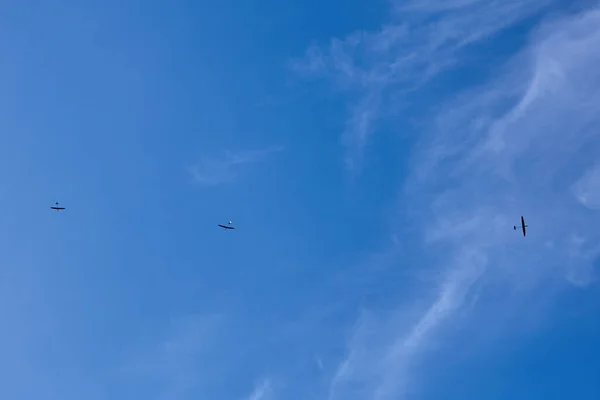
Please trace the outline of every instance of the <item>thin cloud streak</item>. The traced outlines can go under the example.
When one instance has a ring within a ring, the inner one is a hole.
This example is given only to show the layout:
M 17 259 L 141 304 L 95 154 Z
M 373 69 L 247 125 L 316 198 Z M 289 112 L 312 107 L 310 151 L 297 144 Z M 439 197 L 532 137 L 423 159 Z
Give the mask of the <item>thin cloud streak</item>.
M 291 67 L 301 75 L 310 77 L 319 76 L 331 78 L 336 87 L 356 97 L 351 107 L 346 130 L 342 135 L 342 141 L 346 148 L 346 165 L 349 170 L 359 171 L 365 147 L 374 129 L 375 116 L 385 113 L 398 105 L 383 100 L 388 96 L 415 91 L 441 73 L 460 64 L 466 47 L 477 43 L 538 12 L 549 4 L 551 0 L 525 1 L 521 0 L 499 1 L 470 0 L 466 1 L 443 2 L 429 1 L 424 3 L 419 1 L 393 2 L 394 12 L 390 21 L 377 32 L 356 32 L 343 39 L 332 39 L 328 46 L 311 46 L 307 51 L 304 59 L 293 62 Z
M 247 400 L 265 400 L 269 399 L 272 393 L 271 383 L 269 379 L 265 379 L 258 383 L 251 394 L 247 398 Z
M 206 157 L 199 163 L 192 166 L 188 169 L 195 182 L 203 185 L 214 186 L 234 182 L 238 177 L 242 170 L 250 165 L 261 161 L 270 155 L 284 150 L 284 146 L 275 146 L 257 150 L 227 151 L 220 157 Z
M 431 274 L 441 277 L 428 305 L 417 318 L 397 318 L 391 322 L 373 313 L 368 319 L 363 316 L 353 332 L 346 357 L 340 364 L 330 387 L 329 400 L 369 398 L 382 400 L 402 398 L 414 380 L 425 379 L 416 375 L 411 366 L 433 341 L 439 340 L 444 329 L 457 322 L 456 316 L 480 297 L 486 297 L 490 285 L 513 293 L 517 289 L 539 297 L 549 296 L 556 290 L 589 285 L 595 281 L 594 264 L 600 255 L 599 218 L 591 187 L 597 178 L 595 159 L 600 149 L 600 117 L 592 105 L 600 103 L 600 10 L 592 10 L 583 14 L 543 25 L 532 38 L 529 47 L 508 64 L 506 73 L 484 86 L 469 91 L 445 104 L 418 146 L 414 160 L 414 173 L 408 180 L 402 194 L 415 200 L 411 204 L 423 235 L 423 250 L 437 249 L 440 255 L 438 264 L 428 268 Z M 524 214 L 532 232 L 525 238 L 514 233 L 511 226 Z M 455 2 L 454 10 L 481 3 L 474 1 Z M 475 30 L 454 43 L 461 43 L 468 37 L 477 37 L 482 31 Z M 513 304 L 509 299 L 497 307 L 510 308 Z M 507 312 L 519 313 L 515 307 Z M 519 2 L 511 2 L 513 10 Z M 342 71 L 345 78 L 352 75 Z M 503 7 L 497 2 L 492 7 Z
M 573 193 L 581 204 L 592 210 L 600 210 L 600 165 L 596 163 L 596 165 L 587 170 L 583 175 L 573 186 Z

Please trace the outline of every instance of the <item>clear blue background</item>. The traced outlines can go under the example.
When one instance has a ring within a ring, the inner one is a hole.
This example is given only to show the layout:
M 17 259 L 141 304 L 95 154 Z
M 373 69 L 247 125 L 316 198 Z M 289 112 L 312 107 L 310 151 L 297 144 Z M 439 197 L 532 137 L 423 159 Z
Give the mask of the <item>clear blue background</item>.
M 573 7 L 557 1 L 490 3 L 473 0 L 448 11 L 436 1 L 417 2 L 423 11 L 398 10 L 392 1 L 336 1 L 248 2 L 230 0 L 218 2 L 103 1 L 5 2 L 0 7 L 0 175 L 2 208 L 0 238 L 0 397 L 7 399 L 403 399 L 600 398 L 599 293 L 595 280 L 598 210 L 568 201 L 572 185 L 596 160 L 598 117 L 586 108 L 543 103 L 505 123 L 524 132 L 518 136 L 505 134 L 505 149 L 459 168 L 470 153 L 456 143 L 476 143 L 524 97 L 525 87 L 539 66 L 530 54 L 557 49 L 549 58 L 563 74 L 548 96 L 575 98 L 589 105 L 599 98 L 597 70 L 599 25 L 577 26 L 576 12 L 593 19 L 592 3 Z M 443 149 L 461 148 L 426 178 L 419 177 L 430 143 L 444 143 Z M 417 349 L 394 354 L 394 344 L 425 320 L 427 338 L 415 339 Z M 362 144 L 353 141 L 356 108 L 376 114 Z M 552 40 L 561 29 L 572 30 L 564 48 L 593 53 L 583 67 Z M 467 245 L 485 270 L 464 278 L 459 259 Z M 440 225 L 447 230 L 474 219 L 476 231 L 452 233 L 433 244 L 429 238 Z M 370 49 L 385 42 L 385 28 L 404 27 L 404 36 L 384 51 Z M 566 146 L 549 126 L 567 126 L 579 119 Z M 523 238 L 511 228 L 523 213 L 529 218 L 530 236 Z M 572 234 L 586 239 L 585 255 L 568 253 Z M 583 284 L 569 284 L 569 267 L 592 272 Z M 490 100 L 483 93 L 492 86 L 499 100 L 487 109 L 462 106 Z M 203 186 L 190 171 L 212 174 L 217 182 Z M 528 172 L 507 177 L 502 167 L 510 164 Z M 236 231 L 222 231 L 215 225 L 233 220 Z M 57 214 L 48 208 L 57 200 L 68 209 Z M 487 128 L 483 134 L 470 125 L 478 117 Z M 447 284 L 465 295 L 443 296 Z M 563 164 L 544 175 L 558 154 Z M 433 323 L 426 315 L 433 308 L 440 312 Z M 399 65 L 393 76 L 374 77 Z M 354 64 L 355 74 L 348 74 L 344 63 Z M 346 169 L 348 158 L 355 160 L 357 168 Z M 235 166 L 228 157 L 245 158 Z M 471 38 L 485 28 L 488 36 Z M 592 83 L 585 87 L 572 77 Z M 493 26 L 504 17 L 506 26 Z

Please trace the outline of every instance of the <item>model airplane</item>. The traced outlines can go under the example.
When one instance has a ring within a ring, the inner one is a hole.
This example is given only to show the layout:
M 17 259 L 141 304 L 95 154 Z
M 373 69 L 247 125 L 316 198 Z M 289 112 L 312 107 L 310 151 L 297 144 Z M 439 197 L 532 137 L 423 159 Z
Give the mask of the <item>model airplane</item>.
M 51 206 L 50 208 L 54 210 L 60 211 L 61 210 L 65 210 L 65 207 L 60 207 L 58 202 L 55 202 L 55 206 Z
M 523 216 L 521 216 L 521 224 L 523 235 L 524 236 L 526 236 L 526 228 L 529 227 L 525 224 Z M 514 230 L 518 229 L 517 228 L 517 226 L 514 226 Z
M 226 229 L 234 229 L 236 228 L 232 226 L 232 221 L 228 221 L 230 222 L 226 225 L 220 224 L 217 225 L 220 227 Z

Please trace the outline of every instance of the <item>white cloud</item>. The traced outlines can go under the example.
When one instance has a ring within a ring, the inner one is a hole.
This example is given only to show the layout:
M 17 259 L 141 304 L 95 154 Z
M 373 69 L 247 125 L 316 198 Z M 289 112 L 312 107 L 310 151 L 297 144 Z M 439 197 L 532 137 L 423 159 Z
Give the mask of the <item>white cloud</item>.
M 443 71 L 459 64 L 465 48 L 481 41 L 539 11 L 549 4 L 550 0 L 527 1 L 521 0 L 500 0 L 426 1 L 411 0 L 407 1 L 392 1 L 395 11 L 390 21 L 377 32 L 360 32 L 352 33 L 342 40 L 333 38 L 327 47 L 312 46 L 307 51 L 305 59 L 292 64 L 295 70 L 307 76 L 321 75 L 332 78 L 339 88 L 358 95 L 351 108 L 346 130 L 343 134 L 343 141 L 347 148 L 346 165 L 351 169 L 359 169 L 368 136 L 372 133 L 375 117 L 390 108 L 390 104 L 381 100 L 389 91 L 408 93 L 417 89 Z
M 272 391 L 271 384 L 269 379 L 265 379 L 258 383 L 255 387 L 251 394 L 247 398 L 247 400 L 266 400 L 271 398 Z
M 591 284 L 595 278 L 594 264 L 600 255 L 600 216 L 588 209 L 597 209 L 598 197 L 594 184 L 598 178 L 596 159 L 600 149 L 600 116 L 596 108 L 600 100 L 600 10 L 590 10 L 584 13 L 543 24 L 532 37 L 527 48 L 508 63 L 502 75 L 445 103 L 422 137 L 414 153 L 413 170 L 403 191 L 423 233 L 423 251 L 436 252 L 439 262 L 432 267 L 420 266 L 439 278 L 438 286 L 423 295 L 429 302 L 418 315 L 398 315 L 391 319 L 372 313 L 362 317 L 353 332 L 346 357 L 341 363 L 331 383 L 329 399 L 399 399 L 416 377 L 412 367 L 420 354 L 442 338 L 441 334 L 477 299 L 487 295 L 485 289 L 492 287 L 543 297 L 570 284 L 578 287 Z M 543 6 L 547 2 L 488 2 L 488 9 L 478 0 L 465 1 L 442 5 L 461 29 L 449 23 L 441 38 L 432 35 L 408 36 L 427 52 L 418 56 L 394 47 L 394 42 L 380 32 L 374 35 L 362 34 L 343 43 L 350 49 L 340 55 L 339 48 L 331 50 L 330 70 L 338 71 L 343 83 L 354 82 L 368 97 L 382 88 L 419 75 L 416 66 L 435 66 L 437 58 L 454 55 L 457 49 L 502 27 L 503 21 L 513 22 Z M 410 69 L 379 79 L 386 63 L 378 59 L 371 63 L 374 67 L 358 71 L 350 61 L 353 50 L 372 55 L 380 48 L 390 50 L 389 60 L 403 60 Z M 511 229 L 525 215 L 530 230 L 526 238 Z M 440 2 L 408 3 L 419 10 L 429 10 Z M 521 313 L 508 298 L 500 306 L 509 313 Z M 452 43 L 450 53 L 441 43 L 448 40 Z M 473 6 L 482 13 L 468 16 Z M 429 23 L 424 32 L 435 32 Z M 362 43 L 366 47 L 358 49 L 356 43 Z M 404 28 L 398 36 L 407 35 Z
M 600 164 L 598 164 L 586 171 L 584 175 L 574 184 L 573 189 L 574 194 L 580 203 L 592 210 L 600 210 Z
M 236 180 L 242 169 L 246 168 L 251 164 L 261 161 L 266 157 L 274 153 L 284 151 L 284 146 L 274 146 L 256 150 L 244 150 L 235 152 L 227 151 L 221 156 L 213 157 L 206 157 L 199 163 L 190 167 L 189 171 L 196 182 L 205 185 L 218 185 L 232 182 Z

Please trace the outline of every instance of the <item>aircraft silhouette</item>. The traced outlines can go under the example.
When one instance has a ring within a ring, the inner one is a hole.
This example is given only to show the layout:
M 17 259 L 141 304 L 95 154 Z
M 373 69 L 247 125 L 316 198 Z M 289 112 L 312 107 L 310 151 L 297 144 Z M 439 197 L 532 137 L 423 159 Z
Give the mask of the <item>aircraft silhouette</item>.
M 226 225 L 220 224 L 217 225 L 220 227 L 224 229 L 228 229 L 232 230 L 236 228 L 232 226 L 232 221 L 228 221 L 230 222 Z
M 59 203 L 57 202 L 55 202 L 55 206 L 53 206 L 49 207 L 54 210 L 61 211 L 59 210 L 64 210 L 67 208 L 63 207 L 59 207 Z
M 526 228 L 529 226 L 525 224 L 524 218 L 525 217 L 521 216 L 521 224 L 523 235 L 524 236 L 526 236 Z M 517 226 L 513 226 L 514 230 L 518 229 L 517 228 Z

